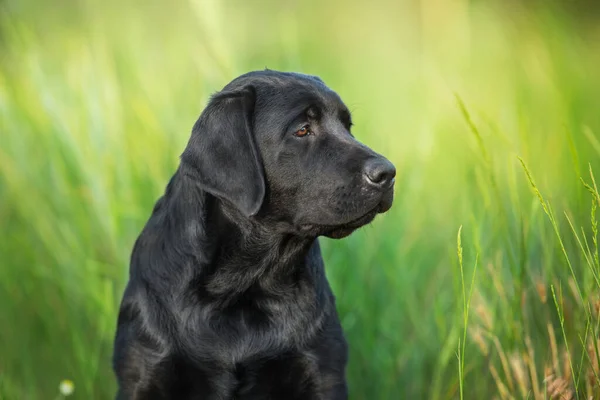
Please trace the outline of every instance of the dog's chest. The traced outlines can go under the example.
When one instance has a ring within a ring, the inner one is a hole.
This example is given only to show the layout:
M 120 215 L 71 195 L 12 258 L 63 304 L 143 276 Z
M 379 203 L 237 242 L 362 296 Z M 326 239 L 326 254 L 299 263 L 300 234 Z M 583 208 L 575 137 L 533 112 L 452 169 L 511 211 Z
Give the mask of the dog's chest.
M 202 318 L 201 326 L 196 337 L 202 344 L 199 348 L 209 352 L 211 358 L 216 358 L 224 362 L 233 364 L 259 357 L 269 357 L 286 351 L 303 349 L 312 341 L 321 328 L 326 308 L 314 289 L 307 285 L 299 285 L 275 291 L 249 290 L 241 294 L 226 306 L 214 308 Z

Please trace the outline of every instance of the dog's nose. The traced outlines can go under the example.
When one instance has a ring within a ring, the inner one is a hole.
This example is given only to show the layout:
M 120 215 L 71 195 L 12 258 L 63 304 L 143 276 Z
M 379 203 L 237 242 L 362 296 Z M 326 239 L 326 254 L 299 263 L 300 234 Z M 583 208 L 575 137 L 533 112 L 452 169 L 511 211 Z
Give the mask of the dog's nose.
M 368 183 L 380 189 L 385 190 L 389 188 L 393 182 L 396 174 L 395 166 L 388 160 L 384 158 L 375 158 L 368 161 L 365 165 L 364 174 Z

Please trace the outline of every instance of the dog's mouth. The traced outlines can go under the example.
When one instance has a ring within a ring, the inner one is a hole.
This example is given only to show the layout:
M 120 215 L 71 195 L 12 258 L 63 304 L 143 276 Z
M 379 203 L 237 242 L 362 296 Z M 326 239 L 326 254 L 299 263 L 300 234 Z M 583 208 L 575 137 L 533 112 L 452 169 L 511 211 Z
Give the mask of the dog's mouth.
M 347 237 L 357 229 L 372 222 L 375 218 L 377 214 L 385 213 L 391 208 L 393 201 L 393 190 L 391 189 L 386 193 L 385 193 L 380 202 L 372 209 L 358 218 L 337 226 L 331 226 L 325 230 L 324 235 L 325 236 L 336 239 Z
M 300 226 L 301 231 L 309 235 L 315 234 L 337 239 L 343 238 L 348 236 L 359 228 L 372 222 L 378 214 L 385 213 L 391 208 L 393 201 L 393 187 L 386 192 L 382 196 L 376 206 L 370 209 L 358 217 L 349 221 L 337 224 L 305 224 Z
M 372 210 L 366 214 L 341 226 L 335 226 L 325 232 L 324 235 L 325 236 L 336 239 L 340 239 L 348 236 L 352 233 L 357 229 L 372 222 L 378 213 L 378 207 Z

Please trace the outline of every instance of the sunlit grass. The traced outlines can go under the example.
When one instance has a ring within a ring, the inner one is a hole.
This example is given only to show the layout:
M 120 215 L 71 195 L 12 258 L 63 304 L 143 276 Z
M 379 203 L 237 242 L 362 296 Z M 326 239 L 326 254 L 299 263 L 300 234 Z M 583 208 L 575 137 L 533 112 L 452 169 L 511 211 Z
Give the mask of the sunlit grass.
M 115 390 L 110 361 L 118 303 L 126 277 L 131 246 L 173 171 L 193 125 L 209 95 L 243 72 L 266 67 L 317 74 L 339 92 L 354 114 L 355 136 L 396 163 L 398 172 L 394 208 L 373 223 L 343 241 L 322 240 L 327 269 L 350 344 L 349 380 L 352 399 L 451 399 L 599 397 L 600 273 L 597 212 L 600 199 L 594 175 L 600 170 L 599 101 L 600 30 L 547 5 L 534 11 L 503 2 L 430 1 L 366 4 L 361 2 L 274 2 L 196 1 L 173 4 L 164 2 L 40 3 L 27 0 L 0 4 L 0 225 L 4 232 L 0 249 L 0 399 L 54 399 L 58 383 L 68 376 L 76 386 L 72 399 L 109 399 Z

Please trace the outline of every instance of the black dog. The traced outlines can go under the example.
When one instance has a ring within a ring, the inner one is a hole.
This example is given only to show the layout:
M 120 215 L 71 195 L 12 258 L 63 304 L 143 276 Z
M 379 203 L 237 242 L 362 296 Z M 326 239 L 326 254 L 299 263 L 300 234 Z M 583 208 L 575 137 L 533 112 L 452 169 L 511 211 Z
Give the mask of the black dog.
M 316 77 L 268 70 L 244 74 L 214 96 L 194 126 L 179 166 L 135 244 L 131 258 L 130 277 L 121 305 L 114 351 L 114 368 L 119 382 L 118 399 L 347 399 L 346 375 L 347 347 L 336 311 L 335 298 L 326 279 L 317 236 L 341 238 L 373 220 L 377 213 L 386 212 L 393 203 L 394 165 L 352 137 L 350 113 L 337 94 Z

